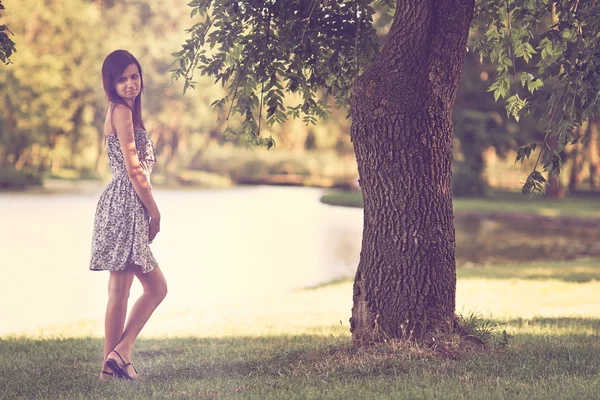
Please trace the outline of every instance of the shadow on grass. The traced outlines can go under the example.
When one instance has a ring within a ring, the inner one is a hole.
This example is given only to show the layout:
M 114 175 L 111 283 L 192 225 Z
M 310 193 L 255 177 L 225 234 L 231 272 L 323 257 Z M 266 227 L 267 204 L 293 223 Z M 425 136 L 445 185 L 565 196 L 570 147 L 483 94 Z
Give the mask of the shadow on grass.
M 98 380 L 103 340 L 94 338 L 83 339 L 41 340 L 10 338 L 0 340 L 0 398 L 181 398 L 315 398 L 347 396 L 364 392 L 387 394 L 395 398 L 408 398 L 410 393 L 416 396 L 426 388 L 433 395 L 451 398 L 464 394 L 456 384 L 469 378 L 475 390 L 481 389 L 484 395 L 479 398 L 498 398 L 499 394 L 519 386 L 521 395 L 540 395 L 553 397 L 552 384 L 539 393 L 541 383 L 564 379 L 565 383 L 587 381 L 590 393 L 599 389 L 600 360 L 599 319 L 539 318 L 530 320 L 514 319 L 507 324 L 514 338 L 508 349 L 479 354 L 454 360 L 438 356 L 426 356 L 417 349 L 379 348 L 375 350 L 353 349 L 349 337 L 304 336 L 140 339 L 134 351 L 134 364 L 146 380 L 138 382 L 115 381 L 106 383 Z M 500 392 L 488 392 L 488 387 Z M 585 334 L 592 329 L 596 334 Z

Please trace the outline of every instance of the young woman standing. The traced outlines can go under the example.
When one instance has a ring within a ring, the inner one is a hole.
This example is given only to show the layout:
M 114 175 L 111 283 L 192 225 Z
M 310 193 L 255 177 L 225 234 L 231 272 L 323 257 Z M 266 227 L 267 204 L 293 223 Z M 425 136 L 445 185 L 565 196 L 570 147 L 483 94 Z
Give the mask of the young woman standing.
M 153 145 L 143 123 L 141 108 L 141 95 L 143 88 L 143 78 L 141 66 L 135 57 L 127 51 L 117 50 L 107 56 L 102 67 L 103 84 L 109 106 L 104 126 L 104 133 L 112 179 L 100 196 L 95 217 L 90 268 L 95 271 L 104 270 L 110 271 L 108 287 L 108 301 L 105 319 L 104 359 L 100 379 L 108 379 L 114 377 L 136 380 L 139 376 L 131 361 L 132 348 L 139 333 L 153 312 L 165 297 L 167 292 L 166 281 L 149 247 L 160 229 L 161 216 L 153 196 L 150 181 L 150 174 L 155 161 Z M 128 297 L 134 277 L 138 278 L 143 288 L 143 293 L 133 306 L 126 321 Z

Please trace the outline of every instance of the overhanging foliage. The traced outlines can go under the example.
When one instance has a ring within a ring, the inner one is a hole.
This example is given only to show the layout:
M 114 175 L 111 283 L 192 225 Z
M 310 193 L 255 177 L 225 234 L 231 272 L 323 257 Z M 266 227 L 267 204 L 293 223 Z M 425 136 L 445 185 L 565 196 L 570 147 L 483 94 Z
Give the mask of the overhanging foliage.
M 11 54 L 16 51 L 15 44 L 10 37 L 9 34 L 13 35 L 12 34 L 7 25 L 0 25 L 0 62 L 7 64 L 11 63 L 10 58 Z M 0 0 L 0 10 L 5 10 L 5 6 L 2 4 L 2 0 Z
M 228 129 L 232 133 L 246 133 L 256 144 L 272 146 L 273 138 L 260 138 L 260 126 L 263 116 L 268 124 L 281 123 L 289 116 L 302 117 L 305 122 L 312 123 L 328 115 L 330 95 L 340 105 L 347 105 L 353 80 L 377 54 L 379 43 L 373 24 L 374 7 L 367 1 L 343 2 L 332 0 L 255 0 L 247 1 L 225 0 L 193 0 L 191 16 L 199 15 L 200 21 L 189 29 L 190 36 L 180 52 L 174 54 L 177 59 L 173 73 L 175 79 L 185 78 L 185 90 L 194 87 L 193 75 L 196 69 L 230 87 L 228 96 L 214 102 L 213 107 L 228 107 L 227 119 L 231 113 L 243 115 L 243 122 L 240 130 Z M 289 106 L 283 105 L 286 91 L 296 95 L 297 104 Z
M 473 47 L 480 52 L 482 60 L 489 60 L 497 66 L 498 76 L 490 88 L 496 98 L 506 99 L 506 113 L 516 119 L 537 109 L 543 111 L 546 129 L 544 141 L 518 149 L 516 161 L 522 161 L 539 148 L 537 161 L 523 188 L 523 194 L 543 191 L 545 179 L 536 169 L 544 153 L 543 170 L 551 177 L 559 174 L 563 163 L 561 153 L 566 145 L 586 140 L 576 128 L 585 120 L 598 114 L 600 105 L 600 2 L 573 0 L 479 0 L 476 4 L 474 27 Z M 553 136 L 558 144 L 554 146 L 550 142 Z
M 245 117 L 241 130 L 259 144 L 271 146 L 274 141 L 259 136 L 263 110 L 268 124 L 283 122 L 288 116 L 303 117 L 306 122 L 315 122 L 315 118 L 328 116 L 328 96 L 333 97 L 338 105 L 346 106 L 354 79 L 375 57 L 379 48 L 379 39 L 373 24 L 377 18 L 393 15 L 395 1 L 277 0 L 192 0 L 192 17 L 198 14 L 201 20 L 189 30 L 191 36 L 178 54 L 173 77 L 185 79 L 185 88 L 194 87 L 193 75 L 196 69 L 228 86 L 229 95 L 212 103 L 216 107 L 228 107 L 227 116 L 235 112 Z M 488 60 L 496 65 L 498 74 L 490 89 L 496 99 L 505 99 L 507 114 L 518 121 L 521 116 L 537 109 L 546 116 L 547 127 L 544 141 L 518 149 L 517 161 L 527 158 L 537 149 L 538 159 L 523 188 L 523 193 L 543 192 L 546 180 L 538 170 L 538 164 L 541 160 L 549 178 L 560 173 L 562 166 L 561 152 L 565 146 L 585 139 L 576 127 L 599 112 L 600 74 L 600 5 L 594 0 L 477 0 L 470 45 L 481 54 L 482 60 Z M 298 95 L 301 99 L 297 105 L 285 107 L 283 101 L 285 91 Z M 558 146 L 551 146 L 552 137 L 557 137 Z

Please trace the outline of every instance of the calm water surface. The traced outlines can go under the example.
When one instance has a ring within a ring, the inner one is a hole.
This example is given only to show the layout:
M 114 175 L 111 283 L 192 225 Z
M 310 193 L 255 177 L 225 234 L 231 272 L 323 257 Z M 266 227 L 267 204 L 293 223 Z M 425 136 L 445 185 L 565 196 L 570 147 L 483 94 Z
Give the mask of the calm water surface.
M 353 274 L 358 258 L 362 228 L 362 210 L 327 206 L 318 202 L 323 190 L 309 188 L 244 187 L 227 190 L 179 190 L 155 189 L 155 197 L 162 213 L 161 232 L 151 247 L 168 281 L 169 294 L 160 311 L 184 311 L 191 308 L 229 300 L 236 301 L 317 284 Z M 0 334 L 80 320 L 101 320 L 104 313 L 108 272 L 89 272 L 88 267 L 94 215 L 97 199 L 104 186 L 93 185 L 80 193 L 56 194 L 12 193 L 0 194 L 0 246 Z M 132 293 L 132 298 L 141 292 L 136 281 Z

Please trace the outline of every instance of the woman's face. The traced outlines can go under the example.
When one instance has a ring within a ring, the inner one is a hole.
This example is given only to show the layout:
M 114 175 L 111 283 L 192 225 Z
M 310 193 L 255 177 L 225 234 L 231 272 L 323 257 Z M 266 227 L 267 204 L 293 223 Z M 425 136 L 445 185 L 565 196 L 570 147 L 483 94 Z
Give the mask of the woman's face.
M 115 86 L 116 93 L 124 100 L 133 102 L 140 92 L 141 88 L 141 78 L 136 64 L 130 64 L 123 72 L 120 77 L 119 77 Z

